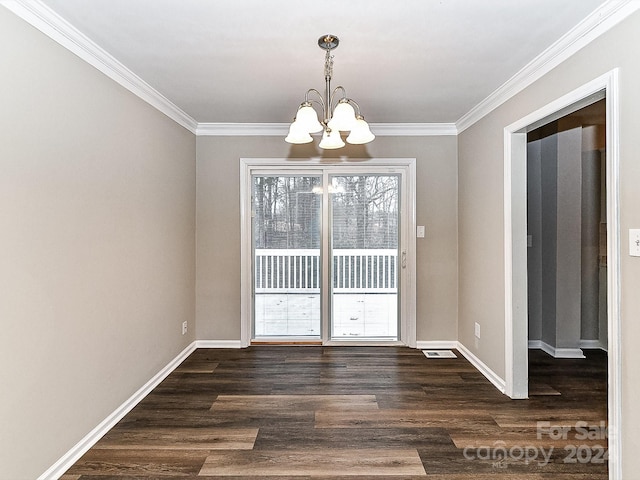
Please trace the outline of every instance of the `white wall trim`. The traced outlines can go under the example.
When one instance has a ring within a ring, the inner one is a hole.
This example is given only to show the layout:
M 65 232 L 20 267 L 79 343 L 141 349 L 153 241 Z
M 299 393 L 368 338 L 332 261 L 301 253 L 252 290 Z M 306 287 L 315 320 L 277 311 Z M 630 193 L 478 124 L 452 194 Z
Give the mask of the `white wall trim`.
M 472 365 L 496 387 L 501 393 L 505 394 L 505 380 L 498 375 L 460 342 L 457 342 L 457 349 Z
M 505 83 L 459 119 L 456 123 L 459 134 L 467 129 L 504 103 L 573 55 L 582 48 L 602 35 L 640 8 L 640 3 L 636 0 L 612 0 L 604 3 L 591 14 L 519 71 Z
M 427 350 L 448 349 L 458 349 L 458 341 L 416 341 L 416 348 L 422 350 Z
M 94 445 L 112 428 L 156 387 L 196 349 L 196 342 L 193 342 L 180 353 L 144 385 L 132 395 L 65 454 L 39 477 L 38 480 L 45 480 L 56 479 L 63 475 L 76 461 Z
M 580 348 L 555 348 L 551 347 L 551 351 L 552 351 L 551 355 L 555 358 L 582 359 L 586 358 Z
M 241 340 L 197 340 L 195 343 L 195 348 L 210 349 L 238 349 L 242 348 Z
M 607 231 L 607 256 L 609 263 L 607 270 L 607 275 L 608 369 L 609 384 L 608 393 L 608 422 L 610 434 L 609 439 L 609 472 L 611 480 L 622 480 L 622 388 L 622 363 L 621 282 L 620 179 L 620 102 L 619 71 L 615 68 L 603 80 L 606 84 L 606 118 L 606 151 Z
M 505 377 L 508 396 L 514 391 L 521 395 L 526 394 L 527 384 L 526 379 L 527 365 L 526 354 L 517 356 L 514 352 L 525 349 L 527 345 L 526 222 L 522 221 L 520 204 L 526 203 L 526 173 L 522 171 L 526 161 L 526 132 L 536 125 L 557 117 L 558 113 L 579 106 L 605 92 L 607 115 L 606 167 L 607 195 L 607 256 L 609 263 L 607 271 L 608 361 L 609 384 L 608 391 L 608 423 L 611 434 L 609 438 L 609 473 L 612 480 L 622 479 L 622 446 L 621 442 L 622 416 L 622 354 L 620 301 L 621 289 L 620 269 L 621 257 L 620 242 L 619 131 L 620 127 L 619 116 L 620 95 L 619 90 L 618 69 L 614 69 L 506 127 L 504 131 L 504 182 L 505 316 Z
M 87 37 L 43 3 L 38 0 L 2 0 L 0 3 L 19 17 L 104 74 L 191 132 L 196 133 L 197 122 L 191 117 L 107 52 Z
M 289 128 L 289 124 L 281 123 L 199 123 L 196 132 L 196 136 L 282 136 L 283 138 L 287 135 Z
M 49 480 L 59 478 L 128 413 L 168 376 L 192 353 L 198 348 L 219 349 L 232 348 L 236 349 L 241 347 L 241 342 L 237 340 L 199 340 L 193 342 L 180 353 L 152 378 L 90 432 L 38 478 L 38 480 Z
M 581 349 L 599 349 L 604 351 L 607 352 L 607 346 L 604 344 L 599 340 L 587 340 L 584 339 L 580 340 L 580 345 L 579 345 Z
M 580 348 L 590 350 L 600 350 L 607 351 L 607 346 L 602 344 L 601 340 L 580 340 Z M 529 340 L 529 349 L 534 349 L 543 350 L 543 340 Z
M 287 134 L 289 129 L 289 123 L 198 123 L 195 134 L 201 136 L 280 136 L 284 138 Z M 374 123 L 369 125 L 373 133 L 378 136 L 442 136 L 457 135 L 458 131 L 454 123 Z
M 378 136 L 454 136 L 458 134 L 458 130 L 455 123 L 372 123 L 370 126 L 373 133 Z
M 570 358 L 579 359 L 586 358 L 584 354 L 580 348 L 557 348 L 552 346 L 541 340 L 530 340 L 528 343 L 528 349 L 539 349 L 552 356 L 555 358 Z

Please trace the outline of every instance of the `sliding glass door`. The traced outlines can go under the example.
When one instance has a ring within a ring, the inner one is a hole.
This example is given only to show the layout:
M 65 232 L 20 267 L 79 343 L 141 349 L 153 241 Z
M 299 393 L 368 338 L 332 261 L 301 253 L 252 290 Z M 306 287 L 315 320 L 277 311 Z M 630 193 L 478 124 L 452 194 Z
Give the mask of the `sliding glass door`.
M 320 248 L 321 238 L 322 177 L 309 175 L 253 175 L 252 210 L 254 298 L 254 338 L 304 337 L 321 338 L 321 310 L 320 306 L 321 278 Z
M 403 206 L 408 202 L 405 193 L 407 170 L 402 168 L 352 165 L 348 167 L 316 164 L 312 168 L 296 167 L 296 171 L 262 167 L 247 170 L 245 191 L 250 199 L 243 207 L 243 211 L 250 213 L 250 220 L 243 229 L 251 245 L 246 256 L 243 246 L 243 271 L 250 272 L 250 293 L 243 298 L 243 312 L 250 311 L 250 322 L 242 323 L 251 329 L 249 335 L 243 334 L 244 342 L 316 342 L 325 344 L 351 342 L 402 342 L 407 334 L 406 317 L 413 314 L 404 292 L 407 285 L 414 289 L 406 265 L 409 231 L 406 227 L 408 215 Z
M 398 340 L 398 275 L 399 225 L 399 175 L 385 175 L 361 174 L 357 175 L 334 175 L 330 177 L 330 228 L 331 248 L 330 253 L 331 339 L 373 339 Z

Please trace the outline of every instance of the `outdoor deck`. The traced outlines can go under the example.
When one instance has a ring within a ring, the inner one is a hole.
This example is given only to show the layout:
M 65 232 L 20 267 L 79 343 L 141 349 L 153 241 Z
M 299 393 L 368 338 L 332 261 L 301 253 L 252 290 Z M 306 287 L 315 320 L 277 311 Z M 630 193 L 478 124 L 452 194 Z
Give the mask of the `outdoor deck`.
M 397 293 L 343 293 L 333 295 L 333 338 L 356 338 L 397 337 Z M 282 336 L 320 336 L 320 294 L 302 293 L 263 294 L 255 294 L 255 337 Z
M 398 329 L 397 296 L 397 249 L 333 249 L 330 278 L 332 285 L 332 338 L 396 338 Z M 255 337 L 321 336 L 320 274 L 321 268 L 320 250 L 316 249 L 256 249 L 254 263 L 254 311 Z

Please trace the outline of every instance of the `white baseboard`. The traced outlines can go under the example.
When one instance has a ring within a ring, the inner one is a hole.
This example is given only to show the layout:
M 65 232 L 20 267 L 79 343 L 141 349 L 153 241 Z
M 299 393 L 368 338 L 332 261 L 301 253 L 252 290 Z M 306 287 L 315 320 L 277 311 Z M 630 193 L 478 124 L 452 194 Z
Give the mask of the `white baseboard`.
M 552 355 L 556 358 L 578 359 L 582 359 L 586 358 L 584 354 L 580 348 L 555 348 L 555 355 Z
M 416 348 L 422 350 L 427 350 L 448 349 L 456 349 L 458 345 L 458 341 L 416 341 Z
M 485 364 L 474 354 L 470 351 L 461 343 L 457 341 L 457 348 L 463 356 L 493 384 L 500 392 L 504 394 L 506 390 L 506 381 L 498 375 Z
M 189 345 L 159 372 L 81 440 L 38 478 L 38 480 L 51 480 L 60 478 L 71 466 L 156 387 L 194 351 L 198 348 L 232 348 L 237 349 L 241 348 L 241 342 L 237 340 L 198 340 Z M 503 393 L 505 392 L 505 381 L 501 378 L 465 347 L 459 341 L 422 341 L 417 343 L 417 349 L 456 349 L 497 388 Z
M 544 343 L 540 340 L 529 340 L 528 343 L 528 348 L 531 349 L 542 349 L 542 343 Z
M 241 341 L 239 340 L 197 340 L 195 343 L 195 348 L 201 348 L 222 349 L 226 348 L 231 349 L 238 349 L 242 348 Z
M 580 348 L 587 349 L 598 349 L 602 350 L 606 352 L 608 351 L 607 345 L 603 345 L 600 340 L 581 340 L 580 343 Z
M 196 349 L 196 342 L 194 342 L 187 347 L 171 361 L 160 371 L 90 432 L 38 478 L 38 480 L 50 480 L 57 479 L 61 476 L 83 455 L 156 387 Z
M 539 340 L 529 340 L 529 349 L 540 349 L 551 356 L 555 358 L 571 358 L 576 359 L 585 358 L 584 354 L 580 348 L 557 348 L 550 345 L 543 341 Z
M 113 412 L 39 477 L 38 480 L 50 480 L 57 479 L 65 473 L 76 461 L 94 445 L 112 428 L 156 387 L 194 351 L 198 348 L 241 348 L 241 342 L 233 340 L 204 340 L 202 341 L 195 341 L 188 346 L 151 379 Z

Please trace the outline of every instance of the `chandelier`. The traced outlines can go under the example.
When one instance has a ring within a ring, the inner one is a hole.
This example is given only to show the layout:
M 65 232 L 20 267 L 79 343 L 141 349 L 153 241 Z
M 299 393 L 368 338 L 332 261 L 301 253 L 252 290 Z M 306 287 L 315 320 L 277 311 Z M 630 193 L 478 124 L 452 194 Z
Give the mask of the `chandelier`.
M 311 134 L 323 131 L 323 135 L 318 147 L 325 149 L 336 149 L 346 146 L 341 137 L 340 132 L 350 132 L 346 139 L 349 144 L 365 144 L 371 142 L 375 137 L 361 114 L 358 104 L 352 99 L 347 97 L 345 87 L 339 86 L 331 91 L 331 81 L 333 73 L 333 57 L 330 52 L 338 46 L 340 40 L 334 35 L 324 35 L 318 39 L 318 46 L 326 51 L 324 71 L 325 77 L 325 97 L 317 89 L 309 89 L 306 93 L 304 102 L 300 105 L 285 141 L 294 144 L 305 144 L 313 141 Z M 317 113 L 313 106 L 315 104 L 321 108 L 322 121 L 319 121 Z

